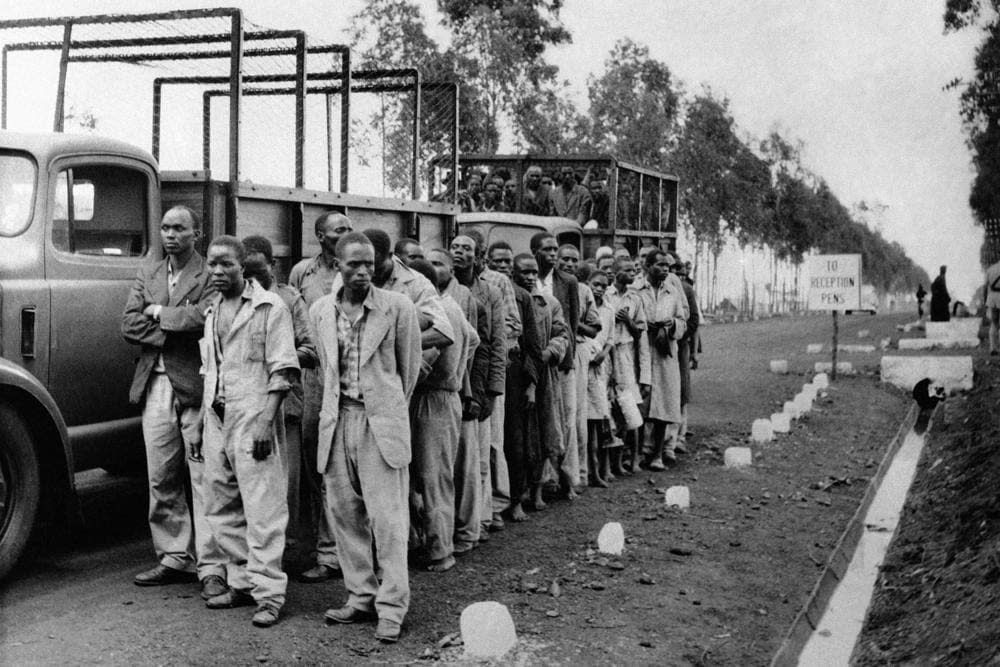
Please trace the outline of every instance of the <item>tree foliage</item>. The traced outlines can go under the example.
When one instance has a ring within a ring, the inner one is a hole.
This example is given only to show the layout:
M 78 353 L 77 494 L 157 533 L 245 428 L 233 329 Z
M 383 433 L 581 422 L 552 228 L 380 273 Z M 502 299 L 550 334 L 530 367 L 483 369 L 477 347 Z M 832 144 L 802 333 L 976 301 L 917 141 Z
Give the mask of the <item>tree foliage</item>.
M 918 282 L 929 283 L 926 272 L 913 264 L 899 244 L 886 241 L 878 229 L 879 205 L 861 202 L 848 209 L 823 180 L 802 166 L 802 145 L 774 130 L 760 143 L 742 135 L 725 98 L 718 98 L 707 88 L 692 96 L 686 93 L 666 64 L 651 57 L 648 48 L 625 38 L 616 43 L 605 61 L 603 72 L 588 78 L 589 109 L 583 110 L 575 104 L 569 86 L 543 58 L 547 47 L 568 42 L 571 36 L 558 21 L 562 0 L 438 0 L 438 6 L 451 33 L 451 44 L 445 49 L 428 35 L 424 16 L 413 0 L 370 0 L 352 22 L 353 47 L 361 54 L 361 67 L 417 66 L 427 79 L 460 82 L 460 149 L 465 152 L 493 152 L 499 145 L 502 123 L 511 123 L 517 147 L 528 152 L 558 154 L 600 151 L 680 176 L 680 215 L 691 227 L 697 243 L 717 258 L 730 237 L 743 246 L 770 247 L 775 259 L 799 265 L 808 253 L 861 253 L 867 280 L 883 291 L 914 290 Z M 974 98 L 962 97 L 968 122 L 983 128 L 970 136 L 981 148 L 976 157 L 992 176 L 978 180 L 972 195 L 984 211 L 992 209 L 1000 184 L 1000 149 L 1000 122 L 982 123 L 993 112 L 984 75 Z M 998 0 L 947 0 L 946 24 L 954 30 L 981 19 L 983 1 L 993 6 Z M 386 108 L 381 127 L 408 137 L 408 105 Z M 992 46 L 980 50 L 977 67 L 1000 65 L 1000 46 L 995 55 Z M 405 159 L 408 144 L 401 142 Z
M 946 32 L 972 27 L 982 27 L 984 40 L 977 49 L 972 80 L 967 81 L 957 78 L 947 85 L 951 88 L 961 88 L 961 111 L 976 173 L 968 199 L 976 222 L 981 224 L 988 220 L 1000 219 L 1000 0 L 946 0 L 943 20 Z
M 597 77 L 591 76 L 588 83 L 588 93 L 594 143 L 624 159 L 653 167 L 664 167 L 676 133 L 676 124 L 680 98 L 671 73 L 667 65 L 650 57 L 648 47 L 637 44 L 628 38 L 617 42 L 606 60 L 604 73 Z
M 479 151 L 494 152 L 498 149 L 502 121 L 524 108 L 524 100 L 556 81 L 557 69 L 543 60 L 546 47 L 570 42 L 570 33 L 559 23 L 558 14 L 562 4 L 560 0 L 461 0 L 439 0 L 438 4 L 452 33 L 451 52 L 462 65 L 460 71 L 465 85 L 472 85 L 479 91 L 482 116 L 474 141 Z

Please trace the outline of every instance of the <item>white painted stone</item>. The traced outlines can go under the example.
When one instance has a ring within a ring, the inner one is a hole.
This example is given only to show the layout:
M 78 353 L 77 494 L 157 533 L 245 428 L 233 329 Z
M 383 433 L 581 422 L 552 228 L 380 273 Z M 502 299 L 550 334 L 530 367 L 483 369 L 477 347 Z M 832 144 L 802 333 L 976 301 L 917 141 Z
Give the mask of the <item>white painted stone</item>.
M 752 461 L 752 456 L 751 449 L 747 447 L 729 447 L 724 452 L 724 466 L 727 468 L 738 468 L 751 466 Z
M 813 344 L 807 344 L 807 354 L 820 354 L 823 350 L 823 343 L 815 343 Z
M 672 486 L 667 489 L 665 493 L 665 505 L 672 507 L 676 507 L 680 509 L 688 509 L 690 506 L 690 492 L 688 486 Z
M 838 344 L 838 352 L 853 353 L 873 353 L 876 349 L 874 345 L 853 344 Z
M 770 360 L 770 372 L 777 374 L 788 374 L 788 360 Z
M 913 328 L 913 324 L 906 324 L 902 326 L 902 331 L 905 333 L 909 333 L 911 332 Z
M 752 425 L 751 439 L 755 442 L 761 443 L 771 441 L 773 438 L 773 432 L 771 424 L 768 419 L 756 419 Z
M 837 362 L 837 373 L 847 375 L 854 374 L 855 371 L 851 362 Z M 814 365 L 814 371 L 818 373 L 827 373 L 832 371 L 832 362 L 816 362 Z
M 970 317 L 968 318 L 954 318 L 947 322 L 934 322 L 928 321 L 925 325 L 926 337 L 929 339 L 939 339 L 950 340 L 978 338 L 980 327 L 980 318 Z
M 608 522 L 602 528 L 598 536 L 598 551 L 611 555 L 620 555 L 624 548 L 624 531 L 621 523 L 615 522 Z
M 829 376 L 824 372 L 818 372 L 814 377 L 812 383 L 820 390 L 828 388 L 829 384 Z
M 811 383 L 806 383 L 803 385 L 802 392 L 803 394 L 809 396 L 810 400 L 815 400 L 818 393 L 818 388 L 815 384 Z
M 891 340 L 890 336 L 885 338 L 881 339 L 879 347 L 882 351 L 890 349 L 891 344 Z
M 517 644 L 517 635 L 512 617 L 506 606 L 496 601 L 485 601 L 471 604 L 462 611 L 460 619 L 460 630 L 466 656 L 479 659 L 488 658 L 501 658 Z
M 789 416 L 790 419 L 795 419 L 799 418 L 800 414 L 798 406 L 795 401 L 786 401 L 783 405 L 783 413 Z
M 860 338 L 865 338 L 869 336 L 871 332 L 867 329 L 862 329 L 857 332 L 857 337 Z
M 882 381 L 896 386 L 909 393 L 918 381 L 926 377 L 939 384 L 950 394 L 963 390 L 970 390 L 973 386 L 973 369 L 971 356 L 895 356 L 887 355 L 882 357 L 881 368 Z
M 899 350 L 919 350 L 942 349 L 968 349 L 978 347 L 980 342 L 978 338 L 953 339 L 948 339 L 940 338 L 936 339 L 928 338 L 901 338 L 898 343 Z
M 795 401 L 801 416 L 807 414 L 813 408 L 813 401 L 812 397 L 800 391 L 793 400 Z
M 772 426 L 772 430 L 776 433 L 788 433 L 790 430 L 790 422 L 791 420 L 789 415 L 780 411 L 779 413 L 773 413 L 770 418 Z

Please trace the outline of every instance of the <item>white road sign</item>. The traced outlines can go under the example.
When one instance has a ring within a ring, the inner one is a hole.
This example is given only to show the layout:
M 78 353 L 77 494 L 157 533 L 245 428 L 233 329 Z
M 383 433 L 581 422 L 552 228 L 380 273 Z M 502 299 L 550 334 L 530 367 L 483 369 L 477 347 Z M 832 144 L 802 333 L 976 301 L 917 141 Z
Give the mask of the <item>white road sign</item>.
M 813 310 L 859 310 L 861 306 L 861 254 L 846 254 L 844 255 L 820 255 L 808 257 L 806 266 L 808 279 L 808 309 Z

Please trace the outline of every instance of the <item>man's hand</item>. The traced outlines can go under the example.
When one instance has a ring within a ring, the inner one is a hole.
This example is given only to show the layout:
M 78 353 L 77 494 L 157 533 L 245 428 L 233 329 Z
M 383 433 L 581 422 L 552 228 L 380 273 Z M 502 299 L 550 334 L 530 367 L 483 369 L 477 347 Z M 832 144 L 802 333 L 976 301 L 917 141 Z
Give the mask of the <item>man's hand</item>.
M 546 349 L 542 351 L 541 356 L 541 360 L 544 365 L 551 365 L 552 361 L 553 355 L 551 351 Z
M 156 304 L 150 304 L 143 310 L 143 314 L 147 317 L 154 320 L 158 320 L 160 311 L 162 310 L 162 305 Z
M 535 384 L 530 384 L 524 389 L 525 407 L 528 410 L 532 410 L 535 408 L 536 398 L 536 388 Z
M 627 306 L 621 306 L 615 314 L 615 321 L 628 325 L 632 325 L 632 319 L 629 314 Z
M 478 420 L 481 422 L 490 418 L 493 410 L 495 400 L 495 396 L 491 395 L 487 395 L 481 405 Z
M 264 420 L 259 416 L 253 432 L 253 458 L 258 461 L 266 460 L 273 450 L 273 428 L 270 420 Z
M 646 384 L 639 384 L 641 399 L 645 400 L 649 398 L 651 390 L 650 385 Z
M 462 417 L 463 421 L 467 421 L 478 420 L 481 407 L 477 400 L 470 398 L 465 400 L 465 404 L 463 407 L 463 413 Z
M 202 452 L 202 442 L 200 438 L 196 441 L 188 442 L 188 459 L 195 462 L 203 462 L 204 460 Z
M 604 361 L 607 357 L 607 352 L 602 348 L 594 357 L 590 362 L 590 366 L 600 366 Z

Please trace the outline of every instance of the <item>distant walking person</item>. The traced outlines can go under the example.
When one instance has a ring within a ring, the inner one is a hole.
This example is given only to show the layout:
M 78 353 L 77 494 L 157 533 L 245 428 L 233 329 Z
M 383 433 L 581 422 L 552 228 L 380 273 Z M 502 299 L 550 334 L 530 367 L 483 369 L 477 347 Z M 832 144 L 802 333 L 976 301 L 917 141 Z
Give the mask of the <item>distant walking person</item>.
M 918 283 L 918 287 L 916 292 L 916 296 L 918 308 L 918 317 L 922 320 L 924 316 L 924 311 L 923 304 L 926 297 L 927 293 L 922 284 L 923 283 Z
M 989 266 L 986 272 L 985 303 L 988 313 L 990 325 L 989 338 L 990 355 L 995 356 L 1000 352 L 1000 260 Z
M 945 276 L 947 267 L 942 264 L 939 274 L 934 280 L 931 285 L 930 315 L 933 322 L 941 322 L 950 320 L 950 316 L 949 305 L 951 300 L 947 288 Z

